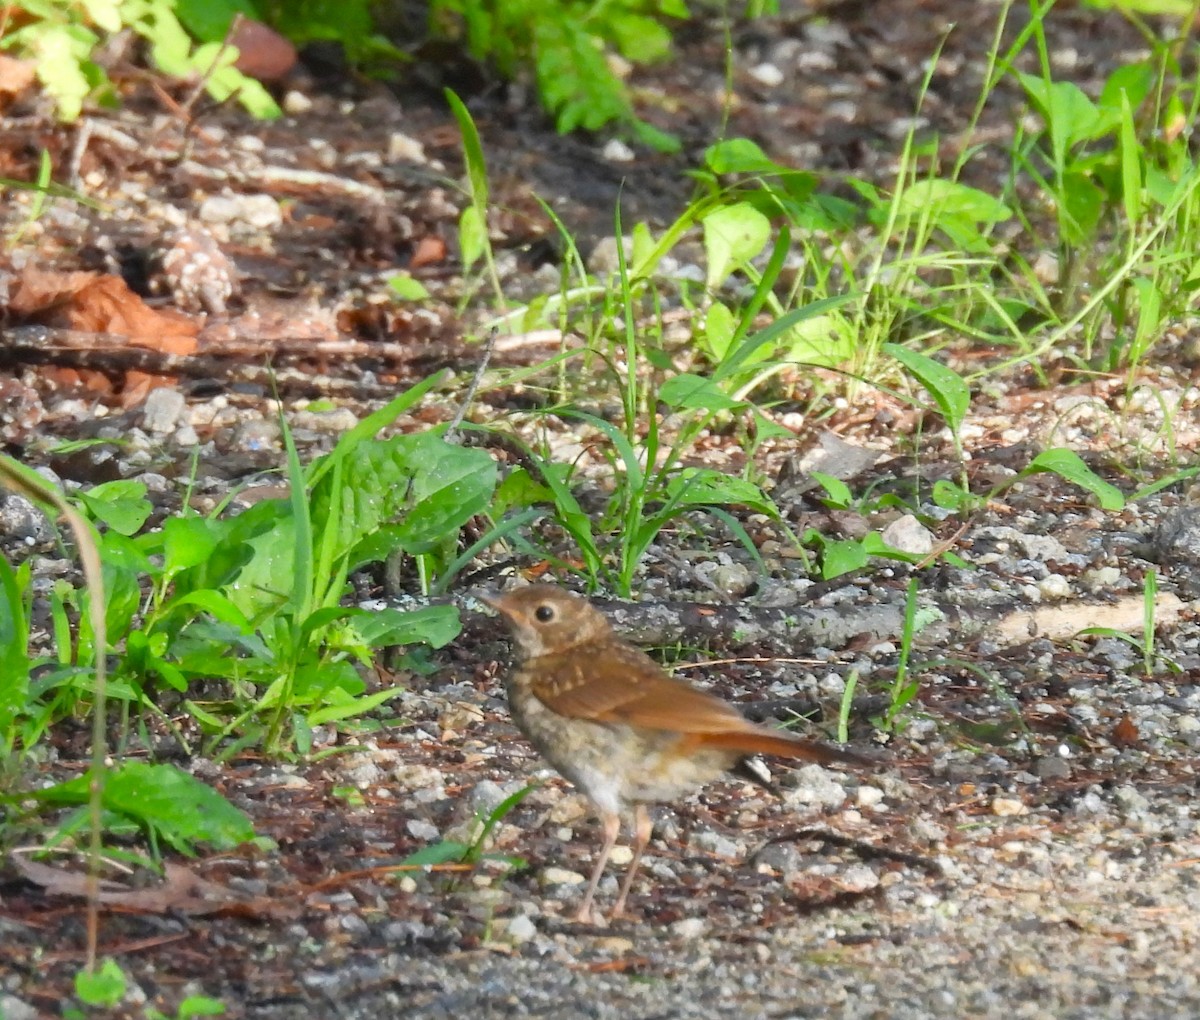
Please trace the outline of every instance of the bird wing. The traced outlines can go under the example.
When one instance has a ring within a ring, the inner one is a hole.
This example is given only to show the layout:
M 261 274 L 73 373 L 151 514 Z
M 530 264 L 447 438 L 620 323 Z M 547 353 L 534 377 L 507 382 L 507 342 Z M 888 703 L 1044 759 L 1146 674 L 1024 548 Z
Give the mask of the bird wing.
M 732 706 L 667 674 L 653 659 L 633 647 L 607 643 L 590 655 L 587 645 L 574 648 L 570 655 L 545 655 L 538 658 L 533 692 L 549 709 L 561 715 L 606 723 L 617 723 L 689 734 L 738 732 L 757 728 Z
M 748 755 L 765 754 L 816 761 L 824 764 L 843 763 L 869 768 L 878 765 L 873 759 L 749 721 L 732 705 L 671 676 L 642 651 L 622 644 L 606 643 L 592 650 L 586 645 L 572 649 L 570 654 L 539 656 L 532 691 L 547 708 L 560 715 L 601 723 L 620 724 L 678 733 L 686 746 L 720 748 Z

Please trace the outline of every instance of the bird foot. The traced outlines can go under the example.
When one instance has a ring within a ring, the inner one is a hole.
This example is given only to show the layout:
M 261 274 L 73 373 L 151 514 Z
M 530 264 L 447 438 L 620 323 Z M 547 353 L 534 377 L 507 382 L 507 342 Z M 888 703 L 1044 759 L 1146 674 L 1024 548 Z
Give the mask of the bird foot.
M 576 923 L 594 926 L 607 927 L 605 919 L 595 908 L 592 904 L 586 903 L 573 915 L 572 920 Z

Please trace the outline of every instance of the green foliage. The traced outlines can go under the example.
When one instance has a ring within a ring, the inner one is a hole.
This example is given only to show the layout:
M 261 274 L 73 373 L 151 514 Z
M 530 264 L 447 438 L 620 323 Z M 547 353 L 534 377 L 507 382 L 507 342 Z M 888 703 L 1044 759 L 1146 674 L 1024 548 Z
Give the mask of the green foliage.
M 184 998 L 180 1003 L 173 1018 L 152 1008 L 147 1009 L 147 1020 L 196 1020 L 196 1018 L 223 1015 L 226 1011 L 225 1005 L 220 1001 L 207 996 L 201 996 L 194 995 Z
M 254 116 L 278 117 L 280 110 L 260 83 L 241 74 L 233 66 L 237 50 L 222 47 L 218 38 L 197 47 L 184 29 L 172 0 L 95 0 L 85 3 L 57 3 L 50 0 L 16 0 L 15 6 L 24 16 L 21 26 L 5 33 L 0 45 L 14 56 L 34 62 L 40 83 L 55 102 L 61 119 L 71 121 L 78 117 L 87 99 L 110 105 L 116 99 L 110 82 L 93 55 L 107 37 L 128 29 L 145 40 L 154 66 L 172 77 L 202 79 L 209 94 L 219 101 L 234 95 Z
M 503 309 L 505 300 L 488 232 L 489 190 L 487 170 L 481 141 L 476 127 L 464 103 L 451 90 L 446 90 L 446 98 L 460 129 L 467 172 L 467 183 L 470 202 L 462 212 L 459 222 L 459 236 L 460 256 L 464 270 L 470 270 L 480 259 L 484 260 L 497 305 Z
M 104 958 L 97 970 L 90 972 L 85 970 L 77 973 L 75 980 L 75 993 L 81 1002 L 89 1006 L 103 1008 L 112 1008 L 117 1006 L 125 996 L 127 987 L 127 980 L 119 965 L 110 958 Z
M 139 762 L 127 762 L 108 770 L 103 783 L 101 799 L 110 827 L 127 821 L 145 832 L 155 846 L 163 841 L 180 854 L 194 855 L 197 844 L 206 844 L 218 850 L 228 850 L 255 838 L 249 818 L 210 787 L 172 765 L 155 765 Z M 22 799 L 50 806 L 82 806 L 87 804 L 93 779 L 89 773 L 74 779 L 18 796 L 0 796 L 0 802 L 15 803 Z M 70 837 L 88 821 L 85 812 L 76 812 L 59 827 L 60 838 Z
M 889 690 L 889 702 L 884 716 L 875 722 L 884 732 L 892 732 L 898 728 L 905 710 L 919 692 L 919 681 L 909 677 L 909 660 L 915 638 L 923 628 L 933 621 L 934 614 L 919 610 L 917 596 L 918 585 L 916 577 L 910 578 L 906 593 L 905 614 L 901 633 L 900 652 L 895 676 Z
M 25 743 L 31 734 L 23 728 L 29 724 L 31 659 L 29 653 L 29 634 L 32 593 L 30 587 L 30 568 L 28 560 L 14 571 L 6 559 L 0 558 L 0 679 L 0 761 L 7 760 L 17 747 Z
M 434 0 L 430 5 L 430 24 L 436 33 L 463 39 L 474 58 L 492 62 L 504 77 L 515 77 L 522 67 L 532 64 L 541 99 L 563 133 L 579 128 L 593 131 L 614 122 L 629 129 L 644 142 L 666 151 L 678 148 L 678 141 L 637 119 L 626 88 L 608 64 L 607 52 L 613 51 L 632 61 L 644 63 L 666 58 L 670 51 L 670 33 L 663 19 L 687 19 L 688 11 L 682 0 L 613 0 L 602 5 L 575 0 Z
M 171 724 L 157 702 L 161 690 L 176 692 L 216 749 L 235 734 L 241 743 L 261 741 L 274 753 L 291 748 L 307 751 L 313 726 L 359 718 L 399 692 L 392 688 L 368 694 L 361 674 L 381 647 L 447 644 L 459 631 L 457 612 L 450 606 L 370 611 L 341 605 L 350 571 L 384 560 L 397 550 L 419 560 L 426 575 L 439 580 L 461 566 L 456 543 L 459 527 L 487 508 L 496 485 L 494 461 L 484 452 L 447 443 L 437 431 L 375 439 L 375 434 L 429 390 L 436 377 L 403 394 L 346 434 L 332 452 L 302 469 L 288 438 L 292 498 L 263 501 L 235 516 L 185 514 L 166 519 L 159 531 L 141 531 L 151 510 L 141 483 L 121 481 L 96 486 L 77 495 L 81 508 L 102 527 L 98 545 L 104 580 L 103 617 L 117 653 L 111 696 Z M 0 690 L 0 750 L 16 751 L 36 741 L 50 722 L 89 700 L 89 668 L 98 658 L 88 611 L 93 595 L 60 581 L 50 599 L 55 658 L 33 660 L 28 653 L 29 569 L 0 566 L 0 603 L 8 608 L 0 634 L 0 661 L 9 680 Z M 230 698 L 216 705 L 193 698 L 197 683 L 225 680 Z
M 258 13 L 246 12 L 271 25 L 299 47 L 315 41 L 331 41 L 340 43 L 352 64 L 370 69 L 384 69 L 406 59 L 405 54 L 381 35 L 375 24 L 376 4 L 371 0 L 258 0 L 256 6 Z M 214 0 L 182 0 L 198 17 L 212 9 Z M 221 0 L 240 9 L 251 7 L 250 0 Z

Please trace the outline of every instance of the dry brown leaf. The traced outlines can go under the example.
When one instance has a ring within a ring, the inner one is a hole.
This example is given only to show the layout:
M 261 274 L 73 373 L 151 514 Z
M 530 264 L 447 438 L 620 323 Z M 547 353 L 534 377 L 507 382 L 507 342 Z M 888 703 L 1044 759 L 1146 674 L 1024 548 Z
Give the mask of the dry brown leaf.
M 29 317 L 52 310 L 70 301 L 79 291 L 97 276 L 91 272 L 60 272 L 42 269 L 30 263 L 23 267 L 14 280 L 7 309 L 16 316 Z
M 1140 738 L 1140 731 L 1136 724 L 1129 715 L 1125 714 L 1114 727 L 1111 734 L 1112 742 L 1119 746 L 1129 746 L 1137 743 Z
M 410 262 L 410 268 L 416 268 L 433 264 L 440 264 L 446 260 L 447 249 L 445 241 L 440 237 L 431 234 L 423 237 L 418 241 Z
M 15 59 L 6 55 L 0 54 L 0 99 L 18 96 L 29 88 L 35 79 L 35 66 L 32 62 Z
M 108 879 L 99 880 L 99 903 L 127 911 L 157 914 L 181 912 L 193 915 L 204 915 L 222 911 L 261 913 L 276 913 L 276 904 L 263 898 L 247 899 L 228 888 L 202 878 L 179 864 L 165 864 L 165 881 L 150 887 L 135 889 Z M 85 871 L 70 871 L 49 866 L 14 853 L 9 858 L 15 869 L 27 880 L 41 887 L 47 894 L 74 897 L 87 897 L 88 876 Z
M 77 292 L 67 314 L 69 328 L 92 332 L 110 333 L 127 336 L 134 345 L 177 355 L 190 355 L 196 350 L 197 325 L 182 315 L 152 309 L 119 277 L 109 275 L 94 279 Z
M 298 59 L 296 49 L 287 39 L 264 24 L 253 19 L 243 18 L 234 28 L 230 41 L 239 50 L 235 66 L 244 74 L 265 82 L 274 82 L 283 79 L 295 65 Z

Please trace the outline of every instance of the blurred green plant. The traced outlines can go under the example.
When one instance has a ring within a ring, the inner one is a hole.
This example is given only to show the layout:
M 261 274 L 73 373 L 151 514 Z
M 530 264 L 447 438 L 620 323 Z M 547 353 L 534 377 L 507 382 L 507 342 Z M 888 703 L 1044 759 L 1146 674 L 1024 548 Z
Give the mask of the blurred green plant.
M 564 133 L 578 129 L 594 131 L 614 122 L 648 145 L 664 150 L 676 150 L 680 144 L 674 137 L 652 127 L 636 116 L 628 90 L 610 65 L 610 52 L 636 63 L 660 62 L 671 54 L 671 34 L 667 21 L 688 19 L 689 12 L 684 0 L 609 0 L 603 4 L 581 0 L 432 0 L 429 11 L 431 27 L 436 35 L 462 41 L 473 58 L 492 63 L 505 78 L 516 78 L 523 67 L 531 66 L 543 105 L 555 118 L 558 130 Z
M 197 44 L 180 21 L 189 4 L 178 4 L 172 0 L 96 0 L 78 3 L 63 3 L 50 0 L 15 0 L 4 7 L 0 48 L 16 58 L 31 61 L 42 86 L 55 102 L 60 117 L 66 122 L 78 118 L 88 98 L 102 105 L 115 106 L 117 96 L 105 71 L 93 58 L 106 38 L 128 30 L 145 40 L 152 65 L 171 77 L 202 81 L 207 92 L 218 101 L 235 96 L 248 111 L 259 117 L 277 117 L 281 112 L 271 95 L 259 82 L 242 74 L 233 66 L 238 51 L 223 44 L 224 31 Z M 191 0 L 190 6 L 203 6 L 208 0 Z M 230 12 L 225 31 L 233 19 Z

